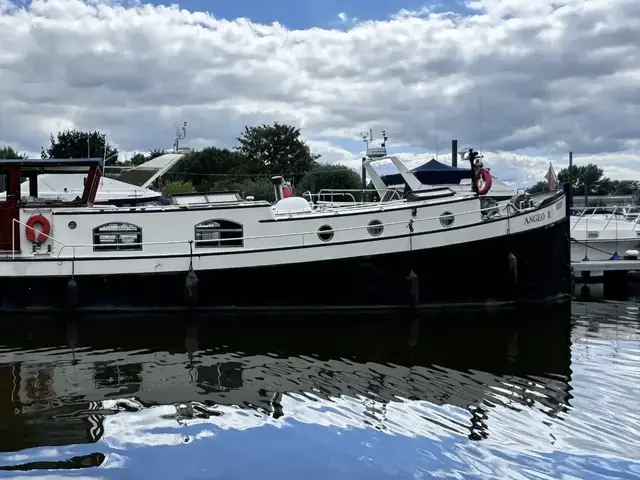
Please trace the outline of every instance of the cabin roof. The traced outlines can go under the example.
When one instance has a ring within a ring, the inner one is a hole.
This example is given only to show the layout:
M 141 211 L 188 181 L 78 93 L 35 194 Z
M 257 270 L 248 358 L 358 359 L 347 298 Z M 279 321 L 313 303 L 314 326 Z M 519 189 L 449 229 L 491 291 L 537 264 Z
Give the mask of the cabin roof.
M 18 167 L 23 172 L 36 172 L 42 174 L 65 174 L 84 173 L 88 172 L 89 168 L 93 166 L 98 166 L 102 167 L 104 162 L 103 158 L 81 158 L 77 159 L 24 159 L 0 160 L 0 168 L 7 167 Z

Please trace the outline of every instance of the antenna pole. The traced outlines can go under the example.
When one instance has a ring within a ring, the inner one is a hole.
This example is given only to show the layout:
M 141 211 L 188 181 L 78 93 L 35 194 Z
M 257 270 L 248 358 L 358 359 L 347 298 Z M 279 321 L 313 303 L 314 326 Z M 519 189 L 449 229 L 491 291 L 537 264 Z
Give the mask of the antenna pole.
M 438 139 L 437 120 L 437 115 L 434 111 L 434 119 L 433 117 L 434 122 L 435 142 L 435 152 L 436 160 L 438 160 L 438 149 L 439 151 L 438 144 Z
M 179 141 L 185 138 L 186 136 L 186 131 L 187 123 L 185 120 L 182 125 L 176 125 L 175 128 L 174 150 L 177 153 L 179 146 Z
M 479 124 L 480 142 L 480 152 L 482 155 L 483 151 L 483 116 L 482 99 L 482 95 L 480 95 L 479 100 L 479 114 L 480 120 Z

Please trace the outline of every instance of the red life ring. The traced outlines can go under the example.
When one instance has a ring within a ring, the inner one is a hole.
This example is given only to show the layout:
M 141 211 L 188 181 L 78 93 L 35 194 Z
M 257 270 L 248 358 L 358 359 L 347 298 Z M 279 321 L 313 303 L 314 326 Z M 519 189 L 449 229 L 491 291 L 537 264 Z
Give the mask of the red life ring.
M 38 214 L 39 215 L 33 215 L 27 220 L 25 230 L 25 236 L 28 240 L 33 242 L 36 241 L 39 243 L 44 243 L 47 239 L 50 232 L 51 226 L 47 218 L 43 216 Z M 42 229 L 38 232 L 37 237 L 34 228 L 39 222 L 42 226 Z
M 487 194 L 490 189 L 492 185 L 492 177 L 489 171 L 485 168 L 480 168 L 476 173 L 476 185 L 478 189 L 478 195 L 483 195 Z M 480 187 L 480 179 L 483 183 L 484 186 Z

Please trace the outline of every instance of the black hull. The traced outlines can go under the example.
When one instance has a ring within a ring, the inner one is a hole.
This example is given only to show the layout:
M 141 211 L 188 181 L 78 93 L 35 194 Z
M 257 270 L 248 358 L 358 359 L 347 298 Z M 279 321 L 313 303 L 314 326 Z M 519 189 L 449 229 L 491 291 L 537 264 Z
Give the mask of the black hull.
M 70 309 L 75 301 L 75 309 L 195 308 L 200 309 L 306 309 L 379 307 L 384 308 L 403 308 L 414 305 L 431 306 L 488 304 L 503 305 L 519 300 L 545 299 L 569 296 L 571 289 L 570 273 L 569 224 L 568 219 L 549 227 L 511 236 L 434 249 L 394 254 L 288 265 L 209 271 L 195 271 L 198 281 L 196 301 L 190 306 L 185 294 L 185 274 L 118 275 L 75 277 L 78 287 L 76 301 L 68 288 L 69 278 L 36 277 L 3 279 L 0 284 L 1 305 L 4 310 Z M 517 273 L 509 259 L 510 251 L 517 259 Z M 413 282 L 407 278 L 412 270 L 418 280 Z

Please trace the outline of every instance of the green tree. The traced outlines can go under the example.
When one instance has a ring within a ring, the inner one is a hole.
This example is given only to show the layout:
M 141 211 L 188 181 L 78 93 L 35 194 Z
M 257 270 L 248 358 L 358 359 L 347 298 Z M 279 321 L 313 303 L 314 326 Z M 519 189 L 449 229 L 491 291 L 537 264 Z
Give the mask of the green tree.
M 241 182 L 251 178 L 252 171 L 243 154 L 237 151 L 212 147 L 208 147 L 198 151 L 189 152 L 167 173 L 166 178 L 172 180 L 190 180 L 198 191 L 222 189 L 215 185 L 219 183 Z
M 20 153 L 9 146 L 0 147 L 0 159 L 12 160 L 19 159 L 27 159 L 28 156 Z
M 636 181 L 626 180 L 619 181 L 612 181 L 613 185 L 613 195 L 636 195 L 640 188 L 640 182 Z
M 362 183 L 361 176 L 352 169 L 344 165 L 330 164 L 316 164 L 310 171 L 305 174 L 296 186 L 297 194 L 301 194 L 308 191 L 312 193 L 316 193 L 323 189 L 344 189 L 357 190 L 361 189 Z M 344 196 L 334 197 L 334 201 L 349 201 L 352 197 Z M 361 196 L 360 192 L 352 192 L 357 201 L 361 201 Z M 328 200 L 324 197 L 323 200 Z
M 50 140 L 50 146 L 46 151 L 42 148 L 42 154 L 43 158 L 59 158 L 57 159 L 72 158 L 107 158 L 106 165 L 115 165 L 117 161 L 118 151 L 107 142 L 105 151 L 105 136 L 98 131 L 90 132 L 84 132 L 77 130 L 66 130 L 58 132 L 56 138 L 51 133 Z
M 300 137 L 300 129 L 276 122 L 270 126 L 265 124 L 258 126 L 246 127 L 243 133 L 237 139 L 240 144 L 237 149 L 246 159 L 248 167 L 253 171 L 258 170 L 262 173 L 292 177 L 300 177 L 317 165 L 316 160 L 321 156 L 312 154 L 308 146 Z
M 188 181 L 168 181 L 164 186 L 162 192 L 162 196 L 168 197 L 173 195 L 187 193 L 191 193 L 195 191 L 195 189 L 192 183 Z
M 584 193 L 584 189 L 585 183 L 588 187 L 588 193 L 592 195 L 595 194 L 600 194 L 608 188 L 610 188 L 609 178 L 603 178 L 603 170 L 596 165 L 591 163 L 586 165 L 580 166 L 573 165 L 571 170 L 572 174 L 572 190 L 575 195 L 580 195 Z M 560 170 L 558 174 L 558 181 L 561 183 L 569 183 L 569 169 L 565 168 Z M 602 187 L 599 186 L 602 182 Z
M 154 150 L 149 150 L 149 152 L 147 156 L 145 161 L 148 161 L 166 154 L 166 151 L 163 149 L 152 149 Z
M 548 185 L 547 181 L 539 181 L 534 185 L 527 188 L 526 191 L 527 193 L 532 194 L 540 193 L 548 190 Z
M 148 161 L 148 159 L 144 154 L 140 153 L 135 153 L 125 162 L 124 162 L 126 165 L 137 166 L 142 164 Z

